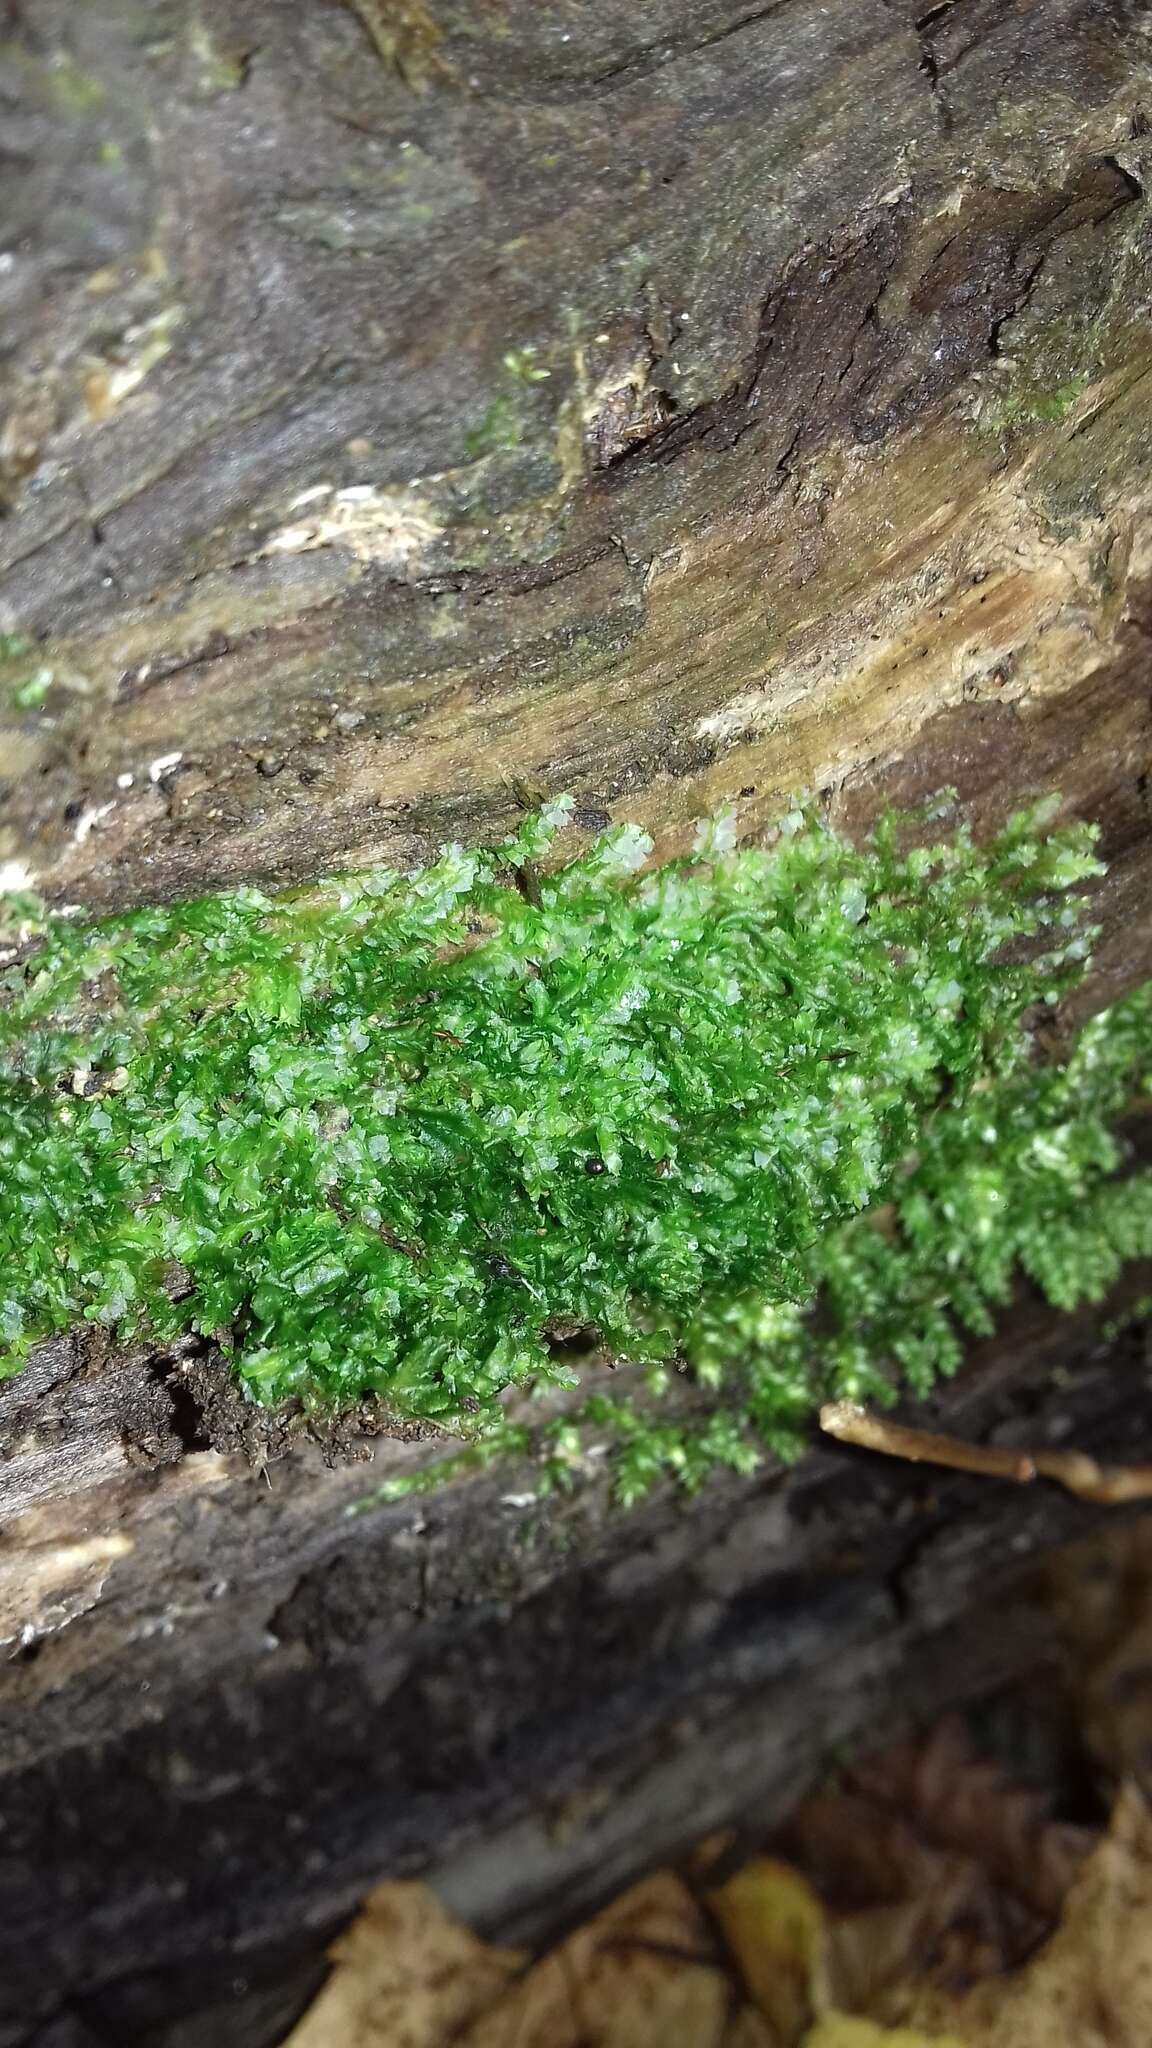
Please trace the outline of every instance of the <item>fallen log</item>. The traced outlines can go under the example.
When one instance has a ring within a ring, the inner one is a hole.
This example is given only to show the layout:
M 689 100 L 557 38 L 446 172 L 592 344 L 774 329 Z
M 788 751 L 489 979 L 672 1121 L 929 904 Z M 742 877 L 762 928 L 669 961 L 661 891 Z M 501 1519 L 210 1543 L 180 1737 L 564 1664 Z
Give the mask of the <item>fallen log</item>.
M 1138 0 L 960 0 L 923 12 L 896 0 L 462 6 L 205 1 L 195 9 L 22 0 L 3 15 L 0 232 L 0 865 L 57 901 L 114 907 L 378 860 L 422 861 L 441 838 L 490 839 L 539 794 L 571 789 L 584 822 L 637 817 L 671 853 L 700 815 L 731 802 L 751 835 L 801 786 L 853 831 L 881 807 L 955 785 L 981 828 L 1049 788 L 1105 828 L 1104 936 L 1084 1004 L 1098 1006 L 1152 972 L 1147 73 Z M 89 1330 L 48 1345 L 0 1394 L 0 2045 L 270 2042 L 316 1980 L 324 1937 L 378 1874 L 429 1871 L 494 1933 L 533 1938 L 755 1795 L 776 1812 L 839 1740 L 1003 1681 L 1051 1648 L 1011 1605 L 1022 1559 L 1092 1524 L 1093 1510 L 1053 1491 L 881 1467 L 824 1447 L 799 1466 L 618 1517 L 594 1484 L 541 1511 L 507 1472 L 350 1519 L 347 1508 L 429 1447 L 337 1424 L 324 1441 L 256 1426 L 210 1354 L 116 1353 Z M 1032 1445 L 1049 1431 L 1112 1463 L 1148 1455 L 1143 1337 L 1022 1305 L 922 1420 L 964 1434 Z

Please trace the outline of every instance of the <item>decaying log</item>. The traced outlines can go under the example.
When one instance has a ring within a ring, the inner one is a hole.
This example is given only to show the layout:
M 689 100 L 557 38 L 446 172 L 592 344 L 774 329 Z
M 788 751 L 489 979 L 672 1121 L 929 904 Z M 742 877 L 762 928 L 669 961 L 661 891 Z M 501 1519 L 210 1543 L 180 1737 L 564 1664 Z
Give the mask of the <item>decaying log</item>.
M 113 906 L 380 859 L 404 862 L 503 830 L 536 794 L 572 789 L 583 824 L 636 816 L 672 851 L 700 813 L 730 802 L 753 833 L 801 786 L 855 830 L 881 806 L 956 785 L 981 826 L 1050 787 L 1105 827 L 1104 938 L 1088 1004 L 1152 973 L 1152 450 L 1147 9 L 1142 0 L 768 0 L 197 0 L 0 0 L 0 871 L 64 901 Z M 998 1681 L 1051 1648 L 1024 1627 L 983 1627 L 973 1597 L 1010 1602 L 1023 1555 L 1091 1524 L 1092 1511 L 1051 1491 L 875 1467 L 839 1451 L 619 1521 L 594 1485 L 546 1511 L 512 1503 L 509 1475 L 350 1519 L 348 1506 L 428 1447 L 339 1431 L 326 1445 L 287 1433 L 261 1474 L 252 1425 L 207 1357 L 119 1354 L 80 1334 L 45 1348 L 0 1402 L 0 2045 L 260 2048 L 314 1981 L 324 1934 L 380 1871 L 439 1870 L 447 1894 L 502 1933 L 536 1935 L 754 1795 L 774 1812 L 841 1738 Z M 1034 1442 L 1047 1428 L 1117 1462 L 1148 1455 L 1143 1339 L 1022 1306 L 931 1412 L 940 1426 Z

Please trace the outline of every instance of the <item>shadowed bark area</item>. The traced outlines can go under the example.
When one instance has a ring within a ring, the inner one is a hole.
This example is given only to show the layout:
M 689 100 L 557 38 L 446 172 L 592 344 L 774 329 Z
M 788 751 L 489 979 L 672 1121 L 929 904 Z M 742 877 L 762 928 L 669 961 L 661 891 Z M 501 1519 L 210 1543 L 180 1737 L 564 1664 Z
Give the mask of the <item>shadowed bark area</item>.
M 1104 937 L 1087 1005 L 1152 974 L 1152 361 L 1147 8 L 1142 0 L 595 0 L 0 0 L 0 866 L 59 900 L 113 906 L 430 851 L 502 832 L 535 796 L 571 789 L 584 824 L 636 817 L 671 852 L 700 813 L 731 802 L 752 834 L 801 786 L 857 830 L 883 805 L 955 784 L 981 826 L 1048 788 L 1105 827 Z M 357 1416 L 312 1441 L 290 1426 L 259 1432 L 209 1357 L 115 1353 L 89 1333 L 45 1347 L 0 1401 L 0 2048 L 263 2048 L 316 1980 L 323 1935 L 375 1875 L 441 1869 L 448 1893 L 501 1934 L 538 1934 L 761 1790 L 779 1806 L 841 1739 L 1012 1675 L 1051 1647 L 1012 1622 L 1019 1554 L 1088 1526 L 1091 1511 L 1052 1494 L 865 1467 L 843 1452 L 617 1521 L 594 1486 L 547 1514 L 509 1504 L 507 1475 L 357 1518 L 344 1510 L 422 1444 L 372 1439 Z M 1142 1339 L 1021 1306 L 933 1411 L 960 1431 L 1065 1432 L 1105 1455 L 1133 1457 L 1149 1435 Z M 267 1483 L 243 1453 L 271 1452 Z
M 0 1632 L 10 1643 L 1 1693 L 0 2043 L 53 2042 L 62 2013 L 96 2042 L 164 2048 L 269 2048 L 319 1980 L 325 1938 L 380 1873 L 432 1875 L 459 1910 L 502 1937 L 535 1940 L 735 1814 L 782 1815 L 838 1746 L 978 1697 L 1060 1655 L 1055 1632 L 1029 1608 L 1020 1582 L 1036 1553 L 1094 1527 L 1101 1514 L 1048 1487 L 1014 1487 L 820 1449 L 790 1473 L 716 1482 L 696 1504 L 666 1498 L 622 1519 L 594 1481 L 545 1507 L 524 1497 L 533 1475 L 517 1468 L 419 1500 L 348 1517 L 347 1509 L 420 1447 L 378 1444 L 375 1462 L 327 1465 L 319 1448 L 300 1444 L 270 1468 L 271 1485 L 237 1458 L 182 1447 L 170 1415 L 167 1460 L 142 1481 L 138 1465 L 34 1506 L 6 1525 L 0 1561 Z M 1023 1300 L 926 1416 L 964 1435 L 1016 1444 L 1073 1443 L 1115 1462 L 1152 1428 L 1144 1330 L 1106 1337 L 1099 1313 L 1060 1318 Z M 1148 1273 L 1133 1273 L 1110 1313 L 1148 1288 Z M 123 1391 L 104 1382 L 109 1421 Z

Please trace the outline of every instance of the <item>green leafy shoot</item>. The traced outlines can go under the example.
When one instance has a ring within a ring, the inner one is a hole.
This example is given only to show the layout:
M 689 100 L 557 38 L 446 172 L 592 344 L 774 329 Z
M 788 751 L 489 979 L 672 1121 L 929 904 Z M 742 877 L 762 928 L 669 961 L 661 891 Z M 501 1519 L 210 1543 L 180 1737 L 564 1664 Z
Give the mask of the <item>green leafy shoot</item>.
M 559 1337 L 587 1331 L 614 1357 L 655 1366 L 687 1356 L 711 1383 L 743 1356 L 741 1410 L 769 1441 L 787 1436 L 813 1397 L 807 1339 L 790 1335 L 817 1288 L 846 1305 L 832 1363 L 837 1386 L 870 1392 L 887 1357 L 917 1383 L 955 1360 L 954 1313 L 975 1321 L 1004 1291 L 1017 1258 L 1060 1294 L 1051 1234 L 1013 1224 L 1019 1191 L 1058 1184 L 1077 1190 L 1116 1159 L 1111 1139 L 1076 1123 L 1076 1082 L 1034 1065 L 1023 1013 L 1039 998 L 1052 1004 L 1082 972 L 1089 945 L 1076 888 L 1099 871 L 1086 826 L 1047 832 L 1043 813 L 1022 814 L 982 848 L 963 826 L 924 845 L 926 822 L 886 818 L 859 849 L 800 809 L 789 814 L 773 847 L 737 849 L 729 819 L 702 826 L 694 855 L 648 873 L 649 840 L 621 825 L 546 874 L 572 806 L 561 798 L 489 854 L 448 847 L 426 871 L 355 876 L 275 899 L 252 889 L 91 922 L 46 915 L 0 973 L 0 1330 L 12 1371 L 35 1341 L 83 1316 L 160 1342 L 191 1328 L 219 1340 L 254 1399 L 342 1405 L 374 1393 L 394 1412 L 472 1431 L 500 1427 L 506 1390 L 573 1380 Z M 910 1264 L 895 1272 L 885 1236 L 850 1220 L 893 1201 Z M 1015 1116 L 1073 1131 L 1050 1156 L 1015 1136 Z M 711 1455 L 748 1458 L 744 1428 L 711 1421 Z M 1119 1055 L 1106 1031 L 1077 1056 L 1114 1070 Z M 947 1285 L 937 1277 L 940 1236 L 956 1249 Z M 950 1193 L 959 1147 L 969 1179 Z

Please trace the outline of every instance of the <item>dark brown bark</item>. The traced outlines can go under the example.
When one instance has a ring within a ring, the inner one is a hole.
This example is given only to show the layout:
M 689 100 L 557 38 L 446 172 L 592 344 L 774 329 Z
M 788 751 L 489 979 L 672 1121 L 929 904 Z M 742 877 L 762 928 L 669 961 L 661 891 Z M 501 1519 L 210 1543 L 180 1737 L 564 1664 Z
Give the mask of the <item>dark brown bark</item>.
M 532 791 L 574 790 L 585 822 L 639 816 L 669 851 L 695 815 L 731 800 L 752 832 L 799 786 L 856 829 L 883 803 L 957 785 L 981 824 L 1054 785 L 1107 832 L 1106 936 L 1088 1003 L 1152 972 L 1152 574 L 1146 9 L 1141 0 L 959 0 L 925 11 L 904 0 L 427 0 L 10 0 L 0 6 L 0 631 L 36 639 L 0 664 L 0 857 L 62 899 L 116 904 L 383 857 L 404 860 L 503 828 Z M 284 1437 L 265 1481 L 240 1454 L 256 1433 L 205 1360 L 123 1356 L 68 1338 L 0 1398 L 0 2005 L 0 2047 L 268 2042 L 314 1977 L 322 1934 L 377 1874 L 443 1868 L 449 1893 L 503 1933 L 535 1935 L 752 1795 L 776 1810 L 840 1738 L 1005 1678 L 1052 1646 L 973 1609 L 996 1586 L 1009 1604 L 1020 1554 L 1091 1524 L 1076 1502 L 818 1453 L 798 1470 L 616 1520 L 594 1487 L 546 1514 L 507 1505 L 508 1475 L 351 1520 L 345 1507 L 422 1445 Z M 938 1406 L 949 1427 L 1034 1434 L 1064 1423 L 1103 1455 L 1148 1455 L 1140 1343 L 1023 1307 Z

